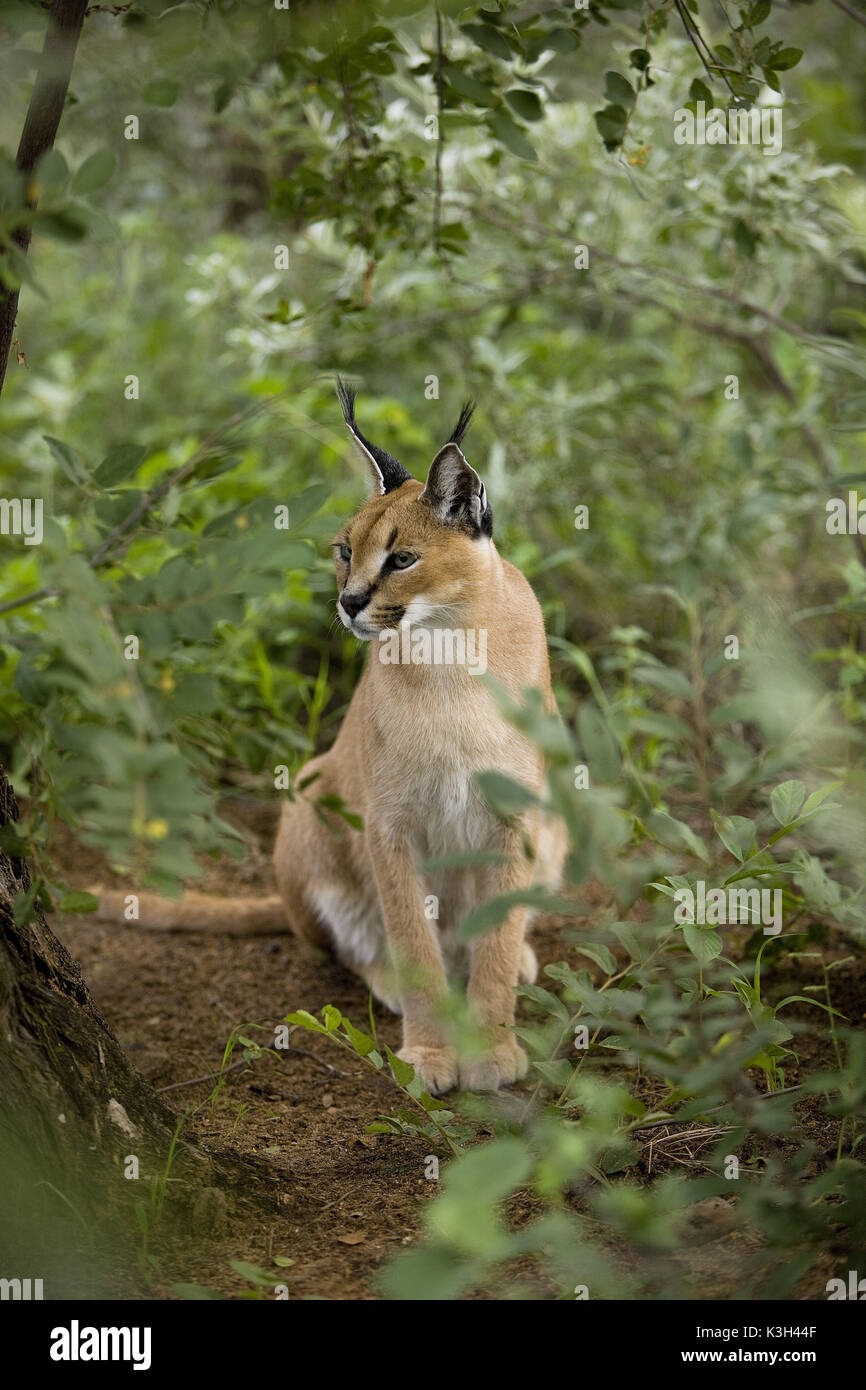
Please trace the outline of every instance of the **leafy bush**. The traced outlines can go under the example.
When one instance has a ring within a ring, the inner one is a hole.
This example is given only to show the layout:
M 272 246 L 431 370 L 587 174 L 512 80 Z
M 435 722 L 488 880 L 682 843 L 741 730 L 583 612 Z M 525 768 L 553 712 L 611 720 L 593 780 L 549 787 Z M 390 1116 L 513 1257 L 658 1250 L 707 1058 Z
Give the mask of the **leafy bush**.
M 481 1145 L 461 1112 L 452 1121 L 367 1034 L 332 1014 L 318 1027 L 394 1073 L 403 1108 L 373 1122 L 400 1141 L 421 1137 L 446 1157 L 442 1194 L 425 1209 L 425 1239 L 385 1277 L 388 1291 L 442 1298 L 498 1289 L 534 1296 L 680 1296 L 695 1289 L 687 1254 L 698 1222 L 731 1219 L 749 1235 L 729 1285 L 739 1295 L 786 1296 L 826 1251 L 847 1260 L 864 1237 L 862 1021 L 835 1000 L 849 954 L 862 964 L 866 559 L 861 531 L 830 533 L 826 505 L 863 482 L 863 73 L 839 74 L 853 26 L 835 9 L 815 34 L 806 18 L 756 3 L 733 5 L 731 27 L 693 5 L 653 15 L 616 3 L 524 13 L 518 6 L 435 15 L 401 3 L 268 19 L 244 6 L 142 5 L 122 22 L 103 15 L 87 34 L 58 148 L 41 165 L 32 270 L 9 243 L 28 191 L 9 157 L 0 167 L 4 285 L 25 283 L 0 456 L 3 495 L 45 498 L 45 540 L 32 548 L 4 534 L 0 750 L 26 811 L 2 845 L 35 861 L 33 896 L 72 912 L 93 906 L 51 862 L 59 820 L 134 881 L 172 893 L 200 871 L 198 855 L 243 848 L 216 808 L 227 784 L 269 799 L 336 732 L 362 659 L 332 620 L 333 580 L 323 544 L 363 494 L 330 392 L 334 369 L 361 376 L 363 427 L 421 475 L 467 392 L 481 402 L 468 454 L 486 480 L 501 550 L 531 578 L 546 613 L 563 726 L 546 720 L 533 700 L 510 712 L 551 758 L 550 805 L 570 829 L 569 893 L 535 903 L 572 919 L 569 954 L 522 994 L 533 1087 L 514 1109 L 484 1111 L 495 1138 Z M 772 158 L 749 146 L 678 147 L 671 136 L 674 108 L 704 99 L 754 99 L 758 81 L 786 90 L 784 150 Z M 781 894 L 783 932 L 675 919 L 679 899 L 699 886 Z M 13 37 L 3 71 L 22 111 L 39 6 L 3 6 Z M 658 1134 L 697 1146 L 693 1174 L 659 1155 Z M 519 793 L 488 777 L 484 791 L 504 815 Z M 490 903 L 463 930 L 488 931 L 508 906 Z M 141 138 L 125 140 L 120 110 L 140 113 Z M 696 29 L 710 40 L 708 72 L 696 61 Z

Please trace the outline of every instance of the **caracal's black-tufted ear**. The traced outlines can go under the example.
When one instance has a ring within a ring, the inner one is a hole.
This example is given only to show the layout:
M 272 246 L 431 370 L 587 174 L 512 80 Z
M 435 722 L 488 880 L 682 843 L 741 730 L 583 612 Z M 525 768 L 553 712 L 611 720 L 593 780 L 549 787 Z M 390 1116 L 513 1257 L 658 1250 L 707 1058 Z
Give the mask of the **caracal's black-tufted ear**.
M 368 465 L 375 492 L 379 494 L 389 493 L 411 479 L 411 475 L 398 460 L 366 439 L 357 427 L 354 408 L 356 393 L 354 388 L 345 384 L 338 376 L 336 382 L 337 394 L 346 424 L 359 451 Z
M 437 454 L 431 464 L 425 488 L 419 500 L 429 504 L 437 520 L 444 524 L 464 529 L 474 536 L 492 536 L 492 513 L 482 481 L 463 454 L 460 445 L 468 429 L 474 409 L 473 402 L 466 402 L 449 440 Z

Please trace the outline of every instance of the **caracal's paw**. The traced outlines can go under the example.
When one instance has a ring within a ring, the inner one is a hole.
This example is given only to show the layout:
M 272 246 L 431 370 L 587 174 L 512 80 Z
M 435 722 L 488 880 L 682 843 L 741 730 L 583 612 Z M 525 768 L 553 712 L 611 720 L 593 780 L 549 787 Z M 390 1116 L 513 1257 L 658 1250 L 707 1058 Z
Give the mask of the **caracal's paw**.
M 526 1075 L 529 1065 L 527 1055 L 511 1035 L 483 1055 L 460 1065 L 460 1085 L 462 1089 L 477 1091 L 491 1091 L 512 1084 Z
M 423 1080 L 426 1090 L 432 1095 L 439 1095 L 454 1088 L 458 1080 L 458 1067 L 456 1053 L 452 1048 L 416 1045 L 403 1047 L 398 1054 L 401 1059 L 411 1064 Z

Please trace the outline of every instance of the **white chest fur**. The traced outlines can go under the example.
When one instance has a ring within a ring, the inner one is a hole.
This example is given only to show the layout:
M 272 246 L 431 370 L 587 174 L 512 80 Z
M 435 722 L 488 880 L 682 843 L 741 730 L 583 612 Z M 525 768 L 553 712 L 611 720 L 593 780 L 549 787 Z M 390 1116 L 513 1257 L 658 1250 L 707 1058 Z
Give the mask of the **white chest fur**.
M 534 776 L 533 760 L 520 736 L 503 719 L 488 689 L 464 670 L 432 671 L 425 682 L 415 680 L 401 691 L 390 690 L 395 713 L 375 720 L 375 736 L 370 749 L 377 811 L 392 832 L 407 839 L 418 856 L 424 858 L 496 847 L 501 837 L 501 825 L 487 807 L 473 778 L 477 772 L 494 769 L 525 780 Z

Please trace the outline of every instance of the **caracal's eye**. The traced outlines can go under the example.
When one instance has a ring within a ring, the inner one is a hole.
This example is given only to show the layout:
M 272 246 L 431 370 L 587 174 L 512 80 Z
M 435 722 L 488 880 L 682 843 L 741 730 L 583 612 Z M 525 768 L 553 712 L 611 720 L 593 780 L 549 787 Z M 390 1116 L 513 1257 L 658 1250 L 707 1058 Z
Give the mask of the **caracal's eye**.
M 347 564 L 350 562 L 352 553 L 351 547 L 346 544 L 341 544 L 338 548 L 339 557 L 343 562 Z
M 415 563 L 418 557 L 410 552 L 403 551 L 394 553 L 392 557 L 393 564 L 396 569 L 405 569 Z

